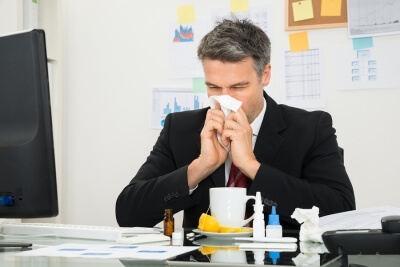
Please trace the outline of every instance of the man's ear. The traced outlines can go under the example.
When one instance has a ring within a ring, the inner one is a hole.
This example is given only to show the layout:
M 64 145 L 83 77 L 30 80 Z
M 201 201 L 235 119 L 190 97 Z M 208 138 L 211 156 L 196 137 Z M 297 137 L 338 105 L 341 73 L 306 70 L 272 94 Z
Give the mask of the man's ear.
M 262 79 L 261 82 L 263 86 L 267 86 L 270 82 L 271 74 L 271 65 L 269 62 L 265 67 L 263 73 Z

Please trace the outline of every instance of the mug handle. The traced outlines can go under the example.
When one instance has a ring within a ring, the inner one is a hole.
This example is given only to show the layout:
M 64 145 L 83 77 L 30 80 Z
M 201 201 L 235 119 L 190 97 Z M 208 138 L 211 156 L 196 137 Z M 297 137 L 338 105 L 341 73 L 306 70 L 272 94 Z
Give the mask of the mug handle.
M 249 218 L 242 221 L 241 227 L 243 227 L 248 224 L 252 219 L 253 221 L 254 214 L 254 212 Z M 256 200 L 256 197 L 254 196 L 248 196 L 246 195 L 244 199 L 245 204 L 248 200 L 252 199 Z

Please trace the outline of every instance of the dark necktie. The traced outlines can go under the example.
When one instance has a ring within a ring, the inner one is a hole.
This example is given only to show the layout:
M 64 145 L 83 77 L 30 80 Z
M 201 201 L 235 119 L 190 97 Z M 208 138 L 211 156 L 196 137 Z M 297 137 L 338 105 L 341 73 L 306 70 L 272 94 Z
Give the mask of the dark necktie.
M 247 180 L 248 178 L 232 163 L 229 175 L 228 184 L 227 182 L 227 187 L 240 187 L 247 188 Z

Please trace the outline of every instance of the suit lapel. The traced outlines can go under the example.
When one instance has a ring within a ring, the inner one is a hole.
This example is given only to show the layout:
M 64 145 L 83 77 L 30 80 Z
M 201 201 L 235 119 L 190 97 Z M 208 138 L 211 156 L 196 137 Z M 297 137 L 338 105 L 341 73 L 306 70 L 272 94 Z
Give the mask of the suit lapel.
M 281 146 L 285 139 L 279 133 L 285 129 L 286 129 L 286 125 L 284 121 L 281 113 L 277 104 L 274 100 L 264 93 L 267 103 L 267 108 L 264 117 L 255 146 L 254 151 L 255 155 L 259 162 L 269 163 L 273 163 L 279 150 Z

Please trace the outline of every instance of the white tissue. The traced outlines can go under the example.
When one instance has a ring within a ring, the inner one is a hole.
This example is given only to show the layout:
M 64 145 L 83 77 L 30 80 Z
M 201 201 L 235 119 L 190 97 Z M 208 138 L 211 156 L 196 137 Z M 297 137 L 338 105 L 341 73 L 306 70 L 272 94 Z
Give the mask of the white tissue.
M 313 205 L 312 209 L 304 209 L 296 208 L 291 217 L 292 218 L 297 220 L 301 224 L 300 228 L 299 239 L 304 242 L 309 241 L 323 243 L 322 238 L 322 229 L 318 226 L 319 220 L 319 208 L 314 206 Z
M 294 258 L 292 258 L 293 263 L 294 261 L 295 266 L 300 266 L 304 267 L 309 266 L 320 266 L 320 255 L 316 254 L 306 254 L 300 253 Z
M 329 253 L 329 252 L 325 245 L 320 243 L 310 242 L 299 242 L 300 250 L 301 253 L 312 254 L 320 254 Z
M 241 107 L 242 103 L 242 102 L 228 95 L 220 95 L 218 96 L 211 96 L 209 99 L 209 103 L 211 108 L 215 108 L 216 104 L 219 103 L 224 114 L 226 119 L 232 111 L 237 112 L 240 107 Z M 226 146 L 223 145 L 221 139 L 220 134 L 217 135 L 218 140 L 223 147 L 229 152 L 230 150 L 230 145 Z

